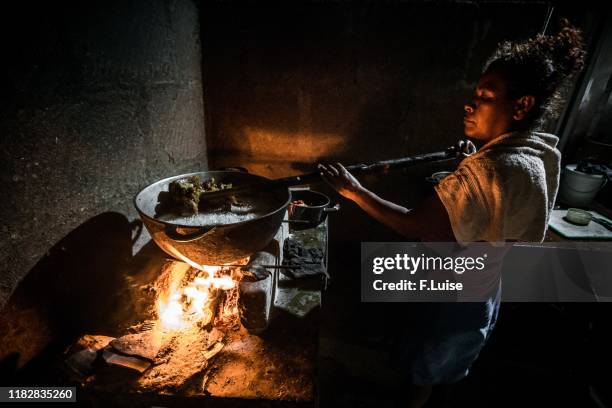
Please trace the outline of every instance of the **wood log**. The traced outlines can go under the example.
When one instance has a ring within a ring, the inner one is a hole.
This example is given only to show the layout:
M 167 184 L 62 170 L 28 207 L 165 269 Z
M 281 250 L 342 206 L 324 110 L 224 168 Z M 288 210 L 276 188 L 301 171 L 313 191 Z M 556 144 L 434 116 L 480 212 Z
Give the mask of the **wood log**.
M 158 331 L 152 330 L 144 332 L 126 335 L 115 339 L 110 342 L 110 346 L 117 352 L 121 354 L 143 358 L 152 362 L 156 359 L 155 358 L 162 347 L 162 336 Z
M 93 366 L 95 361 L 98 356 L 100 350 L 107 346 L 114 338 L 112 337 L 97 335 L 84 335 L 79 338 L 68 350 L 65 354 L 68 356 L 65 362 L 66 366 L 74 373 L 81 377 L 89 375 L 93 372 Z
M 129 369 L 135 371 L 139 373 L 143 373 L 151 366 L 150 362 L 140 358 L 122 355 L 115 352 L 109 347 L 108 347 L 103 350 L 102 357 L 107 364 L 111 366 L 116 366 Z

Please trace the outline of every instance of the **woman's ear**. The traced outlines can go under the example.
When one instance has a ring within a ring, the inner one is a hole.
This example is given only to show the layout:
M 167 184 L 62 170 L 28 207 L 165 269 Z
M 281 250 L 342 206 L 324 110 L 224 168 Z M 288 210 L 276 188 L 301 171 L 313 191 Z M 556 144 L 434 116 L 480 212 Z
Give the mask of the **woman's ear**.
M 533 107 L 535 103 L 535 97 L 531 95 L 524 95 L 516 100 L 513 107 L 513 119 L 518 121 L 522 120 L 526 117 L 528 113 Z

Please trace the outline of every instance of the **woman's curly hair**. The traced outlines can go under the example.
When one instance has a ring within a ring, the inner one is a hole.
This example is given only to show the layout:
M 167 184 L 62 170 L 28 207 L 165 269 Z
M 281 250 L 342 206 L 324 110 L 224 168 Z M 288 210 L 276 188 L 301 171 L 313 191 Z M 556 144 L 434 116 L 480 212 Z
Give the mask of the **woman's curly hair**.
M 484 66 L 484 72 L 491 71 L 499 72 L 505 77 L 508 87 L 508 96 L 513 99 L 526 95 L 531 95 L 535 97 L 535 103 L 524 123 L 529 128 L 536 128 L 541 126 L 546 119 L 558 117 L 563 101 L 561 91 L 566 82 L 584 67 L 586 53 L 583 46 L 581 31 L 571 25 L 564 18 L 561 22 L 561 30 L 556 35 L 538 35 L 534 38 L 521 42 L 502 42 Z

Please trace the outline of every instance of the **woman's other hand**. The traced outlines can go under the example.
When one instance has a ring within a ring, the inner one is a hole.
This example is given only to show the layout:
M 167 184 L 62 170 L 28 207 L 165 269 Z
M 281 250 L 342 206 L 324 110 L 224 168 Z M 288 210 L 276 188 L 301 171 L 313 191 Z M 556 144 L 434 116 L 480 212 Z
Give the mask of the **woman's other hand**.
M 476 153 L 476 148 L 474 144 L 470 141 L 468 140 L 459 140 L 453 147 L 456 153 L 456 157 L 459 158 L 465 158 L 475 153 Z
M 340 163 L 328 164 L 327 165 L 319 164 L 318 169 L 323 179 L 341 195 L 349 199 L 354 201 L 356 197 L 363 189 L 363 188 L 359 181 Z

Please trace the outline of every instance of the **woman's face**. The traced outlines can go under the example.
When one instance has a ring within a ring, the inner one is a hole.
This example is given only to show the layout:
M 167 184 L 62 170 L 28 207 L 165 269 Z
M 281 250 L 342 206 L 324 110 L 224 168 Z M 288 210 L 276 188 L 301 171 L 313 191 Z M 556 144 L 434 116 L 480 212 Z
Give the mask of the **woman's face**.
M 494 138 L 505 133 L 509 132 L 513 122 L 514 109 L 513 108 L 513 101 L 507 97 L 507 88 L 506 83 L 503 77 L 500 73 L 494 71 L 484 73 L 478 82 L 471 102 L 467 103 L 464 107 L 464 132 L 466 136 L 484 141 L 492 140 Z

